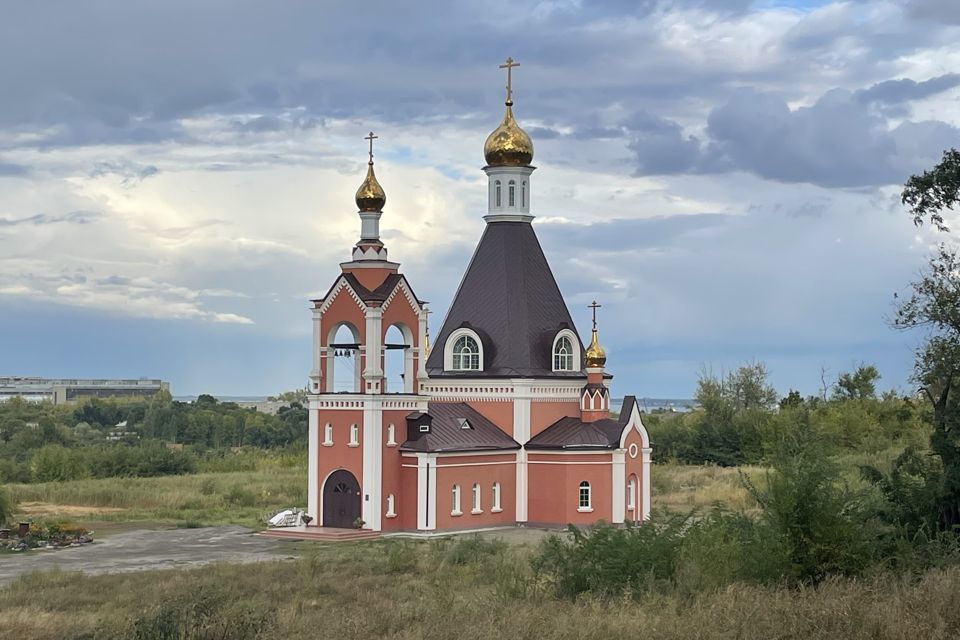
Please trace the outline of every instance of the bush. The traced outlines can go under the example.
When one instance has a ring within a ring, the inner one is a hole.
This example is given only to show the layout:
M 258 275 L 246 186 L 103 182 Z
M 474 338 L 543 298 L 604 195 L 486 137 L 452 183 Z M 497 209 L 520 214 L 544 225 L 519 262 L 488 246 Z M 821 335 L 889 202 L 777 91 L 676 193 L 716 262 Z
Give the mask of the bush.
M 251 507 L 256 505 L 256 497 L 254 493 L 240 485 L 236 483 L 228 492 L 224 497 L 225 501 L 229 504 L 244 507 Z
M 10 492 L 4 487 L 0 485 L 0 527 L 2 527 L 12 519 L 15 507 L 16 506 Z

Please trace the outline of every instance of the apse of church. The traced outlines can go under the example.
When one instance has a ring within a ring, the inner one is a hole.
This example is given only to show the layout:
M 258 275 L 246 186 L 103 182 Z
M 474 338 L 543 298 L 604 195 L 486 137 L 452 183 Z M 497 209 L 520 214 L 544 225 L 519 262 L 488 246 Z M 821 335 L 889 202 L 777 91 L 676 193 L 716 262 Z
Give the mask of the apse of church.
M 500 67 L 506 71 L 506 95 L 503 118 L 483 144 L 488 192 L 484 231 L 430 349 L 428 327 L 429 311 L 379 237 L 387 196 L 375 173 L 374 144 L 379 136 L 368 134 L 368 168 L 356 195 L 361 234 L 326 295 L 313 301 L 313 362 L 309 377 L 308 512 L 319 527 L 363 528 L 375 532 L 465 530 L 508 525 L 643 521 L 649 515 L 651 447 L 635 400 L 627 395 L 619 416 L 611 418 L 606 354 L 599 341 L 597 302 L 592 304 L 591 343 L 585 348 L 531 223 L 533 142 L 514 117 L 513 72 L 520 65 L 509 57 Z M 403 370 L 399 380 L 388 379 L 384 365 L 387 354 L 398 355 Z

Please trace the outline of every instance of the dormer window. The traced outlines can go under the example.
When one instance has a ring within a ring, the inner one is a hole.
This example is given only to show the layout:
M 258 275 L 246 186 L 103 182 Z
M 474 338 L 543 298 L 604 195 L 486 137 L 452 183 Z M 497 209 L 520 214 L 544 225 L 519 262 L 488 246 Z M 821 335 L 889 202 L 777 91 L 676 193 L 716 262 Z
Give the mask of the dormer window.
M 558 333 L 554 340 L 552 354 L 552 367 L 553 371 L 576 371 L 579 367 L 579 341 L 573 332 L 566 328 Z
M 462 328 L 453 332 L 446 341 L 444 357 L 445 371 L 481 371 L 483 367 L 483 351 L 479 336 L 469 328 Z
M 466 430 L 473 429 L 473 427 L 467 419 L 463 418 L 457 418 L 460 429 Z

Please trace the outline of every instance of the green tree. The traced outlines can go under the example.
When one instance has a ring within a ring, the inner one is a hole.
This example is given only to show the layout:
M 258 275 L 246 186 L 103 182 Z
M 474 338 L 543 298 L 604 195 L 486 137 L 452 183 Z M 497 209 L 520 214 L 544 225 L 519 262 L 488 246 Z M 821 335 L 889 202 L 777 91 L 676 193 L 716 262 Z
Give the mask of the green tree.
M 861 364 L 854 372 L 841 374 L 836 382 L 833 395 L 835 399 L 863 399 L 876 397 L 876 383 L 882 376 L 874 365 Z
M 902 203 L 908 206 L 915 224 L 919 227 L 927 218 L 940 232 L 949 230 L 943 218 L 943 210 L 952 210 L 960 201 L 960 150 L 951 149 L 944 152 L 941 162 L 932 169 L 921 174 L 912 176 L 907 180 L 901 195 Z

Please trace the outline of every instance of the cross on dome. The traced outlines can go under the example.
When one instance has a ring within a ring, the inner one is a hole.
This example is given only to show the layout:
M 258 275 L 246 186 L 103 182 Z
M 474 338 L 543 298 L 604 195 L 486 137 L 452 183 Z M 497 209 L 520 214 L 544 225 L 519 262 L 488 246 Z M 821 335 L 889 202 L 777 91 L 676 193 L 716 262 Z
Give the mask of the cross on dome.
M 373 134 L 375 133 L 371 131 L 364 139 L 369 141 L 369 159 L 368 164 L 373 164 L 373 140 L 377 139 L 380 137 Z
M 506 105 L 512 105 L 512 68 L 520 65 L 513 60 L 512 57 L 508 57 L 504 63 L 498 66 L 502 69 L 507 68 Z

